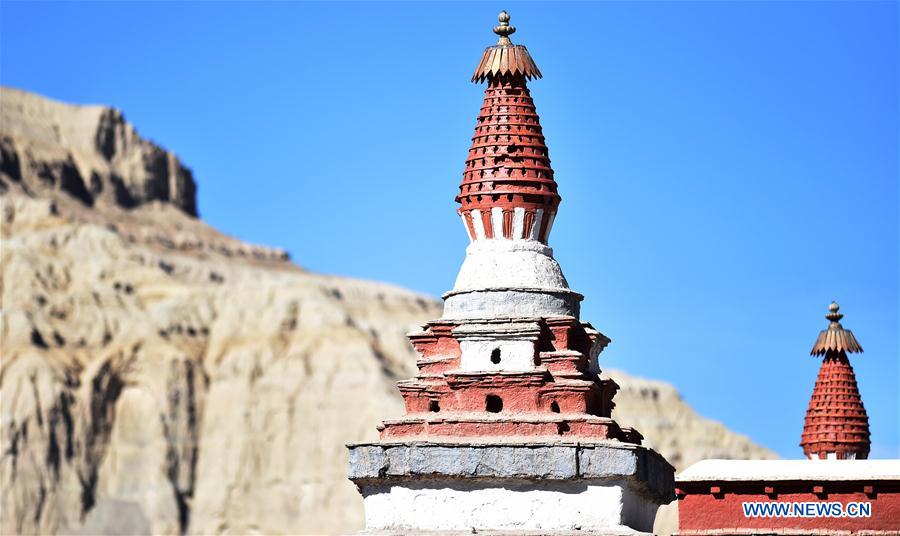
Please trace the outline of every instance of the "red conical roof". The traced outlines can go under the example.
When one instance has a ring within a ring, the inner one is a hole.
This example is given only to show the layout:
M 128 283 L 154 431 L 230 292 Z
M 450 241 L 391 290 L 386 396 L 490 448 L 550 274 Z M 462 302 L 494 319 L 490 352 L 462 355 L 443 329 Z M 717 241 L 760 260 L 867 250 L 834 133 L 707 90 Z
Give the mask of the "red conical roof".
M 839 306 L 833 302 L 826 318 L 830 320 L 830 326 L 821 332 L 811 352 L 812 355 L 824 355 L 823 360 L 806 415 L 804 428 L 800 445 L 808 458 L 866 459 L 870 449 L 870 438 L 867 414 L 862 402 L 854 372 L 846 353 L 862 352 L 862 348 L 850 331 L 843 328 L 839 321 L 844 316 L 838 312 Z
M 471 239 L 532 239 L 546 242 L 560 200 L 538 115 L 526 83 L 528 79 L 542 77 L 525 46 L 511 44 L 509 37 L 516 29 L 508 24 L 509 17 L 504 10 L 499 16 L 500 25 L 493 29 L 500 37 L 497 44 L 486 49 L 473 77 L 473 81 L 487 81 L 484 100 L 477 122 L 457 201 L 462 205 L 459 210 Z

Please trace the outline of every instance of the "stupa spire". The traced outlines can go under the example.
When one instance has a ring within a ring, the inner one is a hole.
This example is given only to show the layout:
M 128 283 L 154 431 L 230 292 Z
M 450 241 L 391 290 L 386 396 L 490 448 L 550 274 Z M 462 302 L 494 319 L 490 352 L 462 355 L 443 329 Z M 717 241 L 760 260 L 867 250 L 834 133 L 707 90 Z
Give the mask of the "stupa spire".
M 499 37 L 497 44 L 486 48 L 472 78 L 476 82 L 488 81 L 483 104 L 480 111 L 457 200 L 462 205 L 458 211 L 471 240 L 493 239 L 532 240 L 546 243 L 560 199 L 550 163 L 548 150 L 541 128 L 539 117 L 527 86 L 527 80 L 542 76 L 525 46 L 512 44 L 508 36 L 516 31 L 509 23 L 510 17 L 504 10 L 498 17 L 500 24 L 493 29 Z
M 824 357 L 806 415 L 804 428 L 800 445 L 808 459 L 864 459 L 868 456 L 870 445 L 868 418 L 862 402 L 854 372 L 847 356 L 848 353 L 861 353 L 863 349 L 851 331 L 844 328 L 840 322 L 843 317 L 836 302 L 831 302 L 826 319 L 830 321 L 828 327 L 821 331 L 811 351 L 811 355 Z

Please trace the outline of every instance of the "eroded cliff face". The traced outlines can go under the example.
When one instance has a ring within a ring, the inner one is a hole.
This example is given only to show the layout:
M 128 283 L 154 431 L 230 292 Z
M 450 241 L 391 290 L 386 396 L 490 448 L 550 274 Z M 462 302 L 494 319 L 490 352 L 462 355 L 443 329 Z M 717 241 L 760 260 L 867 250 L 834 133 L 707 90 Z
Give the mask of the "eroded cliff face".
M 195 198 L 196 186 L 191 173 L 175 156 L 149 141 L 141 138 L 118 110 L 101 106 L 71 106 L 4 86 L 2 95 L 0 150 L 3 179 L 0 190 L 5 190 L 13 184 L 33 196 L 61 191 L 91 207 L 96 203 L 131 208 L 155 201 L 170 203 L 192 217 L 197 215 Z
M 362 528 L 362 502 L 346 475 L 346 443 L 374 439 L 378 421 L 403 413 L 394 381 L 413 375 L 415 358 L 404 334 L 416 325 L 441 314 L 435 300 L 389 285 L 307 273 L 289 262 L 282 250 L 249 245 L 223 235 L 197 219 L 192 176 L 174 155 L 139 137 L 118 112 L 103 107 L 75 107 L 14 90 L 0 91 L 0 188 L 2 192 L 0 371 L 2 454 L 0 469 L 0 534 L 348 533 Z M 769 457 L 771 453 L 695 414 L 670 386 L 611 373 L 622 386 L 615 418 L 642 431 L 650 442 L 679 467 L 710 455 L 729 457 Z

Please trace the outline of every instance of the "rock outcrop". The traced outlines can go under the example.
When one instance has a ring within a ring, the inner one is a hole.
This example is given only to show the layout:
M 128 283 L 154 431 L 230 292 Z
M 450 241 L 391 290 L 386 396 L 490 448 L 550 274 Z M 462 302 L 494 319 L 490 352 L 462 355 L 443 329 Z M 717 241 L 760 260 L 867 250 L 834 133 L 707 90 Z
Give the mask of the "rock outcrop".
M 0 461 L 0 534 L 243 534 L 352 532 L 362 526 L 362 503 L 346 475 L 346 442 L 375 439 L 377 421 L 403 412 L 394 381 L 413 375 L 415 358 L 404 335 L 412 326 L 441 314 L 436 300 L 389 285 L 308 273 L 290 263 L 282 250 L 250 245 L 221 234 L 196 218 L 195 186 L 191 174 L 174 155 L 141 138 L 117 111 L 102 107 L 77 107 L 5 87 L 0 94 L 0 188 L 2 195 L 0 374 L 2 453 Z M 680 467 L 705 457 L 772 457 L 768 451 L 693 412 L 669 385 L 613 374 L 621 386 L 615 418 L 640 429 L 654 447 Z
M 64 192 L 88 206 L 100 203 L 132 208 L 154 201 L 168 202 L 192 217 L 197 215 L 195 198 L 196 186 L 190 170 L 183 166 L 173 154 L 140 137 L 118 110 L 101 106 L 71 106 L 10 88 L 2 88 L 3 103 L 0 121 L 4 125 L 1 146 L 3 179 L 0 189 L 7 189 L 12 182 L 33 195 L 49 192 Z

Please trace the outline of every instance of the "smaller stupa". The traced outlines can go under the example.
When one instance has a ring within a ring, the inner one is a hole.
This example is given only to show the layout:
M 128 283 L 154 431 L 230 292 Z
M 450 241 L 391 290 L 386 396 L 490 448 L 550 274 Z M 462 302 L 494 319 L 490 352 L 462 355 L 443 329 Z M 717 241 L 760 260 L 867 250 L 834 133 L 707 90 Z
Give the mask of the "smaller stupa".
M 812 356 L 824 356 L 823 360 L 807 411 L 800 445 L 808 459 L 866 459 L 870 449 L 870 434 L 867 414 L 862 402 L 854 372 L 848 358 L 847 353 L 862 353 L 863 349 L 851 331 L 844 328 L 840 322 L 843 317 L 836 302 L 832 302 L 826 317 L 830 322 L 829 326 L 821 332 L 811 352 Z
M 847 354 L 862 352 L 862 348 L 851 331 L 843 328 L 838 304 L 832 302 L 826 317 L 831 323 L 819 335 L 810 354 L 824 357 L 807 412 L 801 443 L 806 459 L 784 460 L 702 460 L 683 471 L 676 477 L 679 521 L 678 536 L 709 536 L 774 534 L 799 536 L 804 535 L 863 536 L 900 535 L 900 459 L 869 460 L 870 441 L 868 419 Z

